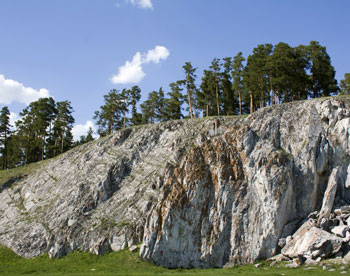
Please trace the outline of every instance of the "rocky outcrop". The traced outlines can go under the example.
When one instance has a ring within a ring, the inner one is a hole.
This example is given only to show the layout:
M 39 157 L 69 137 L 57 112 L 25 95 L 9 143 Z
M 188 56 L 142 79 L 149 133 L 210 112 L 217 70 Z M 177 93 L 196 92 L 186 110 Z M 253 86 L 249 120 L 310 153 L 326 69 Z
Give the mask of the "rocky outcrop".
M 147 220 L 141 252 L 141 256 L 165 267 L 208 267 L 250 263 L 258 259 L 269 257 L 279 252 L 278 241 L 292 234 L 304 218 L 311 212 L 321 208 L 329 177 L 334 168 L 338 168 L 335 173 L 337 189 L 329 187 L 329 196 L 324 205 L 332 208 L 333 203 L 339 206 L 348 202 L 349 191 L 346 184 L 349 161 L 349 103 L 342 99 L 327 99 L 283 105 L 264 109 L 243 120 L 239 127 L 227 129 L 222 134 L 207 141 L 191 150 L 172 174 L 164 180 L 165 190 L 164 196 L 151 212 Z
M 176 121 L 131 128 L 119 131 L 110 136 L 74 149 L 66 154 L 40 164 L 27 175 L 1 186 L 0 201 L 0 243 L 9 247 L 22 256 L 31 257 L 47 252 L 53 257 L 58 257 L 77 249 L 86 250 L 99 254 L 112 250 L 116 251 L 142 242 L 140 254 L 144 258 L 166 267 L 219 267 L 253 262 L 258 259 L 270 257 L 280 252 L 279 240 L 285 239 L 280 245 L 287 247 L 291 241 L 291 236 L 310 213 L 323 210 L 322 217 L 316 212 L 313 217 L 315 225 L 305 232 L 313 231 L 315 236 L 336 235 L 330 232 L 332 228 L 332 210 L 350 204 L 350 142 L 349 137 L 350 115 L 350 100 L 346 98 L 330 98 L 286 104 L 265 108 L 247 117 L 231 117 Z M 305 246 L 305 252 L 311 252 L 315 245 Z M 332 178 L 333 187 L 327 185 Z M 334 247 L 327 256 L 334 253 Z

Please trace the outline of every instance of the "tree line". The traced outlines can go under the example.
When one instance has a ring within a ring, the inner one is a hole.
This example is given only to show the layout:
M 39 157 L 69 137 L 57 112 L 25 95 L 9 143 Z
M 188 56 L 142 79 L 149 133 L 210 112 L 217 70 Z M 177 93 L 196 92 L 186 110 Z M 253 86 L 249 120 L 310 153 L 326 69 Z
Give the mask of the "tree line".
M 55 102 L 52 97 L 49 98 L 42 98 L 29 104 L 20 114 L 20 119 L 16 121 L 15 130 L 11 130 L 13 126 L 10 125 L 10 111 L 6 106 L 1 109 L 0 113 L 1 163 L 2 169 L 6 169 L 50 158 L 62 153 L 72 148 L 73 144 L 72 127 L 73 129 L 74 119 L 72 115 L 73 110 L 69 101 Z
M 338 93 L 349 93 L 350 79 L 350 74 L 345 74 L 345 79 L 341 81 L 339 90 L 335 76 L 335 71 L 325 47 L 321 45 L 316 41 L 312 41 L 307 45 L 300 45 L 296 47 L 292 47 L 286 43 L 281 42 L 276 45 L 268 44 L 258 45 L 246 59 L 240 51 L 234 57 L 214 58 L 208 68 L 204 70 L 199 85 L 196 73 L 197 69 L 190 62 L 186 62 L 183 67 L 183 79 L 173 82 L 169 84 L 169 92 L 165 92 L 162 87 L 148 94 L 148 98 L 140 105 L 141 114 L 137 112 L 136 106 L 141 97 L 141 90 L 137 85 L 128 90 L 124 89 L 120 91 L 113 89 L 104 97 L 104 105 L 95 114 L 100 135 L 110 134 L 114 129 L 141 124 L 153 123 L 170 120 L 211 116 L 232 115 L 239 115 L 251 113 L 261 108 L 271 105 L 305 99 L 334 95 Z M 131 118 L 125 117 L 132 108 Z
M 178 119 L 230 115 L 239 115 L 251 113 L 261 108 L 271 105 L 305 99 L 334 95 L 338 93 L 345 94 L 350 94 L 350 73 L 346 73 L 338 88 L 335 76 L 335 71 L 325 47 L 313 40 L 307 45 L 301 45 L 294 47 L 282 42 L 276 45 L 268 44 L 257 45 L 246 59 L 240 51 L 234 57 L 214 58 L 208 68 L 204 70 L 200 82 L 197 77 L 197 68 L 187 61 L 182 68 L 183 72 L 183 79 L 170 83 L 168 93 L 162 87 L 149 93 L 147 99 L 139 105 L 142 90 L 137 86 L 120 90 L 112 89 L 104 97 L 104 103 L 94 116 L 100 137 L 110 134 L 115 130 L 126 127 Z M 11 130 L 10 121 L 10 113 L 7 107 L 3 107 L 0 112 L 0 165 L 2 169 L 6 169 L 50 158 L 62 153 L 76 146 L 93 140 L 93 130 L 90 128 L 87 134 L 81 137 L 79 141 L 73 141 L 72 129 L 74 124 L 73 109 L 69 101 L 55 102 L 53 98 L 42 98 L 28 105 L 20 114 L 20 120 L 16 121 L 15 130 Z

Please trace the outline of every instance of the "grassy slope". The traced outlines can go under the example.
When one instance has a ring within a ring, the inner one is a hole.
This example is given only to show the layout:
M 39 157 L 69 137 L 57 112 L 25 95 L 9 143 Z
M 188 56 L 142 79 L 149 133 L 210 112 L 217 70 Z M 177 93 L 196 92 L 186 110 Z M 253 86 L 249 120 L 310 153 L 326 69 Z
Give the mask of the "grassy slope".
M 32 259 L 25 259 L 18 256 L 10 250 L 0 246 L 0 275 L 12 276 L 17 275 L 70 275 L 74 276 L 97 275 L 101 276 L 114 275 L 187 275 L 207 276 L 212 275 L 218 276 L 223 275 L 246 275 L 244 276 L 256 275 L 329 275 L 330 272 L 319 267 L 313 270 L 307 270 L 303 267 L 296 269 L 290 269 L 274 267 L 270 267 L 264 264 L 260 267 L 256 268 L 252 265 L 236 267 L 227 269 L 204 269 L 206 270 L 196 269 L 189 270 L 181 269 L 175 269 L 171 270 L 156 266 L 141 259 L 137 253 L 131 253 L 127 250 L 98 256 L 87 253 L 75 252 L 67 256 L 60 259 L 50 259 L 46 256 L 42 256 Z M 335 274 L 340 274 L 339 264 L 336 268 Z M 350 268 L 347 264 L 346 269 Z

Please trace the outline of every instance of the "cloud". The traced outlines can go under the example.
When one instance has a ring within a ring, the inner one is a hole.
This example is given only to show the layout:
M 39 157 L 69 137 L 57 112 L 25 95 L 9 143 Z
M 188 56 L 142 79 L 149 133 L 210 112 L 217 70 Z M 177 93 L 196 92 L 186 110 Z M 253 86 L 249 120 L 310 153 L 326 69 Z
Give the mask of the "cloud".
M 95 133 L 96 132 L 96 128 L 93 122 L 89 120 L 84 124 L 85 125 L 79 124 L 75 125 L 72 130 L 73 137 L 75 141 L 80 140 L 80 137 L 84 135 L 85 136 L 86 136 L 89 129 L 91 127 L 94 132 L 93 137 L 95 138 L 97 137 Z
M 113 5 L 117 8 L 120 8 L 121 7 L 120 3 L 116 3 Z
M 11 129 L 14 129 L 16 125 L 15 123 L 20 119 L 20 116 L 13 112 L 10 112 L 9 120 L 10 120 Z
M 39 98 L 50 97 L 50 94 L 48 90 L 43 88 L 38 90 L 34 89 L 30 87 L 26 87 L 21 83 L 10 79 L 6 79 L 4 75 L 0 75 L 0 104 L 10 104 L 13 102 L 17 102 L 22 103 L 27 105 L 32 102 L 38 100 Z
M 153 9 L 153 6 L 151 0 L 126 0 L 126 1 L 131 3 L 131 4 L 140 8 L 149 9 Z
M 166 47 L 162 46 L 157 46 L 153 49 L 148 51 L 146 55 L 144 60 L 146 64 L 147 63 L 153 62 L 157 64 L 161 61 L 159 60 L 166 60 L 169 55 L 170 54 L 168 49 Z
M 138 51 L 134 56 L 132 60 L 133 61 L 126 61 L 125 65 L 119 67 L 118 74 L 112 77 L 112 82 L 116 84 L 138 83 L 139 82 L 144 78 L 146 74 L 143 72 L 142 67 L 143 62 L 141 54 Z
M 170 53 L 166 47 L 162 46 L 156 46 L 155 48 L 150 50 L 146 53 L 141 54 L 140 51 L 136 53 L 131 61 L 126 61 L 126 63 L 118 69 L 118 74 L 112 77 L 111 81 L 116 84 L 121 84 L 138 83 L 147 75 L 143 71 L 142 65 L 147 64 L 151 62 L 158 64 L 162 60 L 167 59 Z

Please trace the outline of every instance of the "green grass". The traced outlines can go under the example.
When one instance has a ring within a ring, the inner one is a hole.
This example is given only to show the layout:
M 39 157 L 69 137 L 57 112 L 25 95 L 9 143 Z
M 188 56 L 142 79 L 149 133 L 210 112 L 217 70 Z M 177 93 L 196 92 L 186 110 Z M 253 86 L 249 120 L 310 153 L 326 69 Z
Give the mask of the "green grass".
M 34 172 L 41 167 L 41 166 L 46 160 L 45 161 L 41 161 L 36 163 L 32 163 L 27 165 L 20 166 L 16 168 L 7 170 L 0 170 L 0 186 L 5 183 L 12 179 L 14 179 L 24 177 Z
M 304 270 L 305 266 L 297 269 L 291 269 L 271 267 L 264 263 L 259 269 L 251 265 L 222 269 L 168 269 L 157 266 L 141 259 L 137 253 L 132 253 L 127 250 L 107 254 L 99 256 L 81 252 L 74 252 L 65 257 L 58 259 L 50 259 L 45 255 L 37 257 L 33 259 L 25 259 L 18 256 L 10 250 L 0 246 L 0 275 L 8 276 L 21 275 L 60 275 L 75 276 L 96 275 L 100 276 L 119 275 L 174 275 L 190 275 L 203 276 L 216 275 L 214 276 L 229 275 L 255 276 L 262 275 L 296 275 L 300 276 L 305 275 L 328 275 L 332 272 L 324 271 L 319 267 L 313 270 Z M 339 274 L 340 270 L 339 265 L 335 265 L 336 271 L 332 273 Z M 346 269 L 350 269 L 347 264 Z

